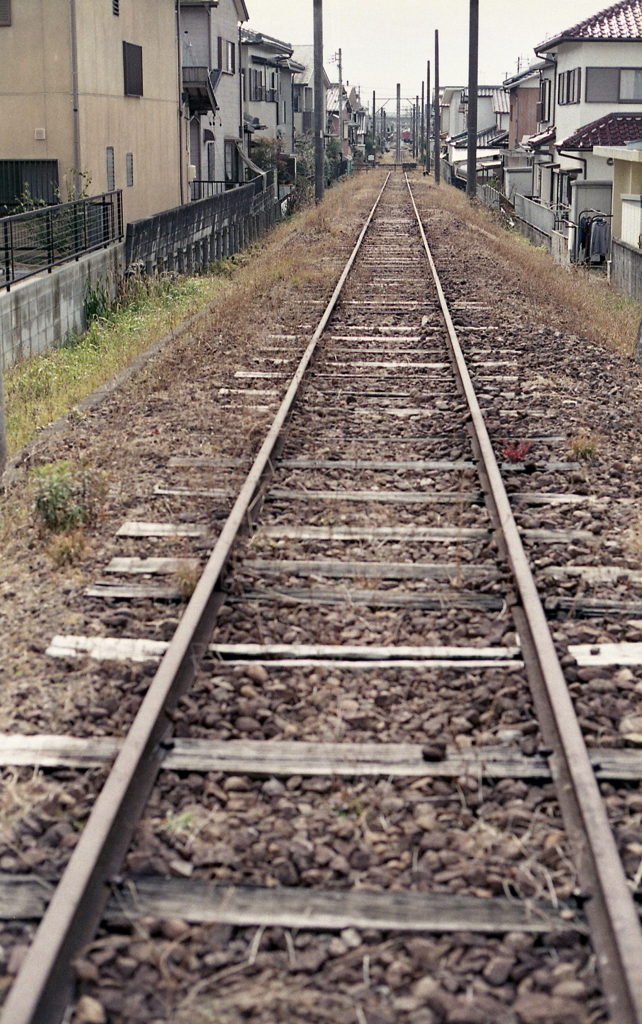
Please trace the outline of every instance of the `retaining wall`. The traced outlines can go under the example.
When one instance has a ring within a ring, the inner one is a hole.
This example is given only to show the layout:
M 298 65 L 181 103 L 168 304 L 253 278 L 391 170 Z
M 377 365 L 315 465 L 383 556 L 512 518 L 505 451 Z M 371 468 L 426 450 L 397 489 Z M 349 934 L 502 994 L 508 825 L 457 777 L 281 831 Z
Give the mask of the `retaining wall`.
M 281 212 L 271 175 L 266 175 L 240 188 L 189 204 L 128 225 L 126 240 L 37 276 L 12 285 L 10 292 L 0 292 L 0 367 L 7 368 L 20 360 L 29 358 L 62 344 L 70 332 L 81 333 L 86 327 L 84 307 L 88 286 L 108 285 L 112 299 L 116 296 L 117 284 L 129 264 L 136 264 L 149 274 L 161 272 L 193 273 L 244 248 L 275 224 Z
M 642 252 L 637 249 L 618 239 L 613 239 L 611 250 L 612 258 L 610 278 L 612 284 L 627 295 L 642 302 Z
M 14 284 L 9 292 L 0 291 L 0 361 L 5 370 L 20 360 L 29 358 L 62 344 L 70 332 L 79 333 L 85 329 L 84 305 L 88 286 L 95 287 L 98 283 L 109 286 L 112 299 L 115 298 L 117 283 L 125 268 L 125 242 L 120 242 L 39 275 Z

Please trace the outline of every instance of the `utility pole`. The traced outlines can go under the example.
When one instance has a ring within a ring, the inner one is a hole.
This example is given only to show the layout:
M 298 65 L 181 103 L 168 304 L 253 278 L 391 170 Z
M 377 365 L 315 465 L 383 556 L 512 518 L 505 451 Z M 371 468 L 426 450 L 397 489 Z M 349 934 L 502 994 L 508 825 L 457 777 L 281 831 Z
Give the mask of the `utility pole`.
M 420 118 L 419 97 L 417 94 L 415 101 L 415 151 L 414 156 L 417 161 L 419 157 L 420 147 Z
M 342 51 L 340 47 L 337 52 L 331 57 L 332 62 L 338 64 L 339 80 L 339 94 L 338 98 L 339 110 L 339 136 L 341 155 L 341 161 L 343 161 L 343 147 L 344 137 L 343 114 L 343 86 L 342 63 Z
M 320 202 L 324 194 L 324 158 L 325 110 L 323 84 L 323 17 L 322 0 L 313 0 L 314 30 L 314 115 L 315 137 L 315 196 L 316 202 Z
M 375 164 L 376 162 L 376 95 L 373 89 L 372 100 L 372 129 L 373 149 L 373 153 L 375 157 Z
M 426 86 L 426 168 L 425 166 L 426 174 L 430 174 L 431 164 L 430 137 L 431 107 L 431 81 L 430 62 L 428 59 L 427 63 Z
M 436 184 L 440 184 L 440 106 L 439 83 L 439 32 L 435 29 L 435 80 L 434 103 L 434 179 Z
M 420 137 L 419 156 L 419 162 L 423 163 L 424 159 L 425 133 L 425 83 L 422 80 L 421 99 Z
M 397 118 L 396 131 L 396 151 L 395 160 L 396 164 L 401 164 L 401 88 L 400 84 L 397 84 L 396 109 Z
M 477 137 L 478 115 L 478 57 L 479 35 L 479 0 L 470 0 L 469 39 L 468 113 L 467 180 L 466 191 L 469 199 L 477 196 Z

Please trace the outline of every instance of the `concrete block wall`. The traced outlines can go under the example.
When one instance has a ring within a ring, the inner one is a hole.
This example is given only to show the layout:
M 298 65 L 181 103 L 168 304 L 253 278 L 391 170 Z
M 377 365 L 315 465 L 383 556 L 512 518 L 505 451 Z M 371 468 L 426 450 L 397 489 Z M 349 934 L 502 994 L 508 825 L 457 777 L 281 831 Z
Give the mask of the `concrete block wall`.
M 12 285 L 10 292 L 0 291 L 0 362 L 5 370 L 17 362 L 39 354 L 62 344 L 70 332 L 79 333 L 85 329 L 84 305 L 88 286 L 108 286 L 112 299 L 116 296 L 117 285 L 125 270 L 125 242 L 120 242 L 44 273 Z

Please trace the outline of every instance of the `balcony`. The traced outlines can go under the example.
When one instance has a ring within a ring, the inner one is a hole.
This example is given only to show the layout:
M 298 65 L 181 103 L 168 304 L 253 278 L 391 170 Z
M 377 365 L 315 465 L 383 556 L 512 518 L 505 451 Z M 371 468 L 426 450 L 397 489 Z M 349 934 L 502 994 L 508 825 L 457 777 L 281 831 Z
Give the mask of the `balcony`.
M 182 73 L 183 94 L 188 103 L 191 114 L 200 114 L 215 110 L 219 107 L 215 97 L 215 91 L 221 76 L 221 70 L 211 70 L 204 66 L 190 67 L 183 66 Z

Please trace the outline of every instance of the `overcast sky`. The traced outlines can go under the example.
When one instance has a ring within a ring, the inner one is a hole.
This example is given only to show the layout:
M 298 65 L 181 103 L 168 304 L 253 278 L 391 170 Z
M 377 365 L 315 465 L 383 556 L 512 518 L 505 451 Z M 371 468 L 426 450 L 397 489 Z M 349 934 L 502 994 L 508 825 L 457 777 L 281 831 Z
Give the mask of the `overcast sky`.
M 364 103 L 376 89 L 378 97 L 394 97 L 397 82 L 401 83 L 403 97 L 411 97 L 420 92 L 426 61 L 433 58 L 435 28 L 440 32 L 441 84 L 465 84 L 467 75 L 469 0 L 324 0 L 324 51 L 326 68 L 332 80 L 338 77 L 330 59 L 340 46 L 343 52 L 344 78 L 354 85 L 361 85 Z M 486 0 L 480 0 L 480 84 L 499 84 L 507 74 L 515 74 L 518 57 L 534 58 L 533 47 L 543 40 L 606 8 L 613 0 Z M 313 0 L 246 0 L 250 16 L 249 27 L 293 44 L 313 43 L 312 17 Z

